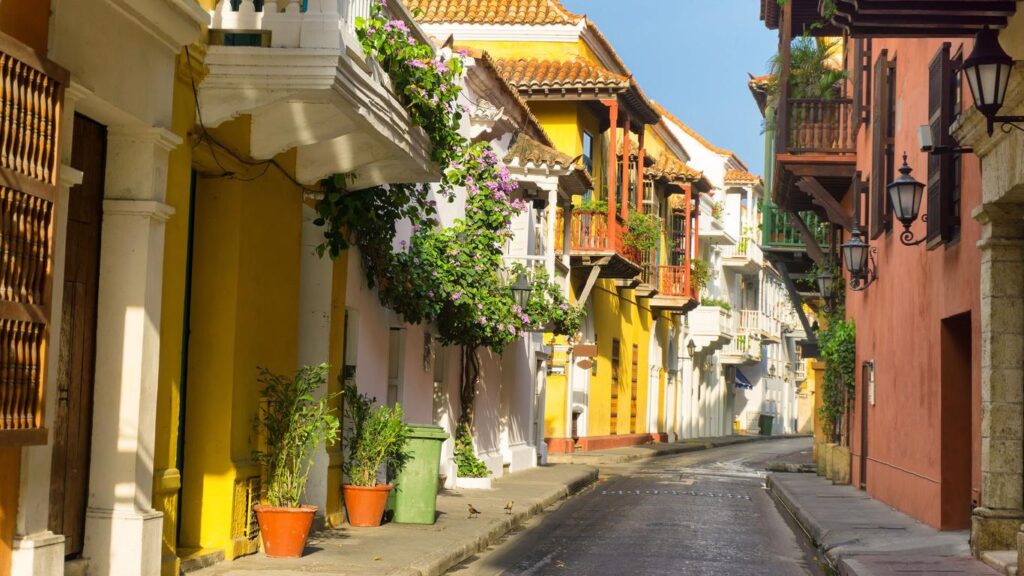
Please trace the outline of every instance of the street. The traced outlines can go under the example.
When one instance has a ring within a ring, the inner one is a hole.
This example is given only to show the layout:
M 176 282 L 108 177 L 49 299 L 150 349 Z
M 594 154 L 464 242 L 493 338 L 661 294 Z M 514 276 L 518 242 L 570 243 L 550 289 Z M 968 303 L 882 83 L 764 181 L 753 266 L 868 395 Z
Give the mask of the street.
M 801 462 L 810 460 L 810 438 L 750 443 L 602 468 L 602 480 L 586 492 L 532 522 L 500 544 L 452 569 L 449 574 L 460 576 L 633 575 L 641 576 L 668 575 L 822 575 L 806 537 L 790 524 L 763 488 L 764 466 L 771 461 Z

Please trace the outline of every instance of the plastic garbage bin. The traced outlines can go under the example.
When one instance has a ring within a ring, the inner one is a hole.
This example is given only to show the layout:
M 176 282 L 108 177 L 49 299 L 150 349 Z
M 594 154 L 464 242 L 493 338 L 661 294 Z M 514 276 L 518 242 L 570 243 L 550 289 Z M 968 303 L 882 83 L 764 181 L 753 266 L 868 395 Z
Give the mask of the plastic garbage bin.
M 758 421 L 759 431 L 759 435 L 766 436 L 772 436 L 772 431 L 774 416 L 772 415 L 760 414 Z
M 400 523 L 431 524 L 435 522 L 436 506 L 441 448 L 448 435 L 441 427 L 432 425 L 410 425 L 410 439 L 409 444 L 410 458 L 395 482 L 394 521 Z

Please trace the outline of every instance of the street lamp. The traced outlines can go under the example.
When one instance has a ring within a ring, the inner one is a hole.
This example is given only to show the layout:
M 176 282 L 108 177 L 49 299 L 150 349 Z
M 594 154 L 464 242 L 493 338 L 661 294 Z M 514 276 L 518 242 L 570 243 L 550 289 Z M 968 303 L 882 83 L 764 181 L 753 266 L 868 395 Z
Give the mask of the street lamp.
M 524 310 L 527 308 L 532 287 L 525 273 L 520 273 L 515 282 L 511 287 L 512 293 L 517 305 Z
M 1002 123 L 1001 129 L 1007 133 L 1011 127 L 1024 131 L 1024 127 L 1015 123 L 1024 123 L 1024 116 L 998 116 L 997 114 L 1003 106 L 1014 62 L 1012 58 L 1002 49 L 998 39 L 998 32 L 986 27 L 977 33 L 973 50 L 961 67 L 967 80 L 977 109 L 986 117 L 988 134 L 992 136 L 994 124 L 998 122 Z
M 816 278 L 820 292 L 823 298 L 827 299 L 831 297 L 834 285 L 835 276 L 830 269 L 820 271 Z
M 845 265 L 851 276 L 850 288 L 855 291 L 861 291 L 877 279 L 877 267 L 872 254 L 878 250 L 869 246 L 864 240 L 858 227 L 854 226 L 849 240 L 841 245 L 843 252 Z
M 900 240 L 904 245 L 912 246 L 922 243 L 926 238 L 925 236 L 915 241 L 911 226 L 916 219 L 919 213 L 925 185 L 910 176 L 912 171 L 907 162 L 907 153 L 903 154 L 903 164 L 899 170 L 900 176 L 887 185 L 895 217 L 903 224 L 904 228 L 900 235 Z M 921 219 L 927 222 L 927 214 Z
M 695 353 L 695 349 L 696 347 L 694 342 L 692 339 L 688 342 L 687 347 L 687 351 L 690 358 L 693 358 Z

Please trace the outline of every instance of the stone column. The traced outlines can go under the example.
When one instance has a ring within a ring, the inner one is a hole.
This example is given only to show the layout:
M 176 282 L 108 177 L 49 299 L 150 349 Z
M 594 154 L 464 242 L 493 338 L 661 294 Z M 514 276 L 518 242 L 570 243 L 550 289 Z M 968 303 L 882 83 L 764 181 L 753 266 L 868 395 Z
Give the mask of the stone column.
M 1022 453 L 1024 438 L 1024 323 L 1024 209 L 1017 205 L 1003 206 L 991 204 L 978 207 L 973 215 L 982 225 L 982 238 L 978 243 L 981 252 L 982 408 L 981 439 L 982 503 L 973 514 L 971 546 L 976 551 L 1015 548 L 1018 530 L 1024 520 L 1024 459 Z
M 160 321 L 165 223 L 174 210 L 164 203 L 169 151 L 182 140 L 166 129 L 113 127 L 109 132 L 102 236 L 97 325 L 95 390 L 89 497 L 83 555 L 88 561 L 91 575 L 123 574 L 156 575 L 160 574 L 162 514 L 152 507 L 153 466 L 160 336 Z

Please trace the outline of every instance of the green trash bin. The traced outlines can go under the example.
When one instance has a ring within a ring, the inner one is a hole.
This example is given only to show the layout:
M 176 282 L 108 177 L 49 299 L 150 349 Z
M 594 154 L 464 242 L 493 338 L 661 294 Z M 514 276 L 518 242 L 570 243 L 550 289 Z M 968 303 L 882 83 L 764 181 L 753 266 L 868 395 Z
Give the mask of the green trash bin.
M 441 427 L 432 425 L 410 425 L 409 460 L 395 482 L 394 514 L 393 521 L 400 523 L 431 524 L 435 522 L 436 506 L 441 448 L 448 435 Z
M 761 414 L 758 420 L 759 431 L 759 435 L 764 436 L 771 436 L 774 418 L 775 417 L 771 415 Z

